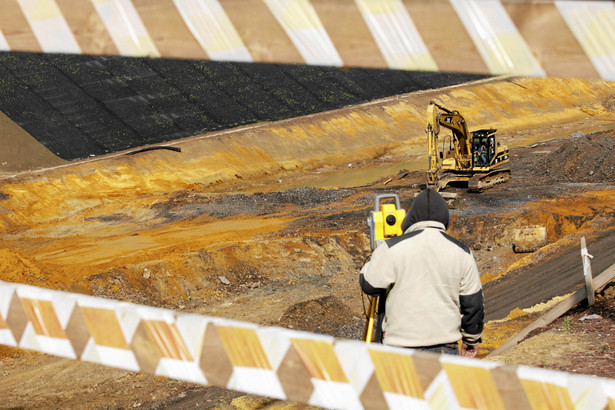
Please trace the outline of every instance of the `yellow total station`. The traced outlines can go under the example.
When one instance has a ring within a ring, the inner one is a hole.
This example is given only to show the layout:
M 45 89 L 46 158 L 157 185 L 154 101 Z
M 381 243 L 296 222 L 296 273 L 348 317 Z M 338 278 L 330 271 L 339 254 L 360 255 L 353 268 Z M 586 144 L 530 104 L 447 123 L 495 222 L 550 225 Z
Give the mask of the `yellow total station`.
M 372 251 L 383 241 L 389 238 L 403 234 L 401 227 L 402 222 L 406 214 L 401 208 L 399 199 L 396 194 L 382 194 L 376 196 L 374 209 L 367 218 L 367 224 L 370 229 L 370 241 Z M 385 305 L 385 295 L 376 297 L 370 296 L 369 300 L 370 303 L 364 328 L 362 339 L 368 343 L 375 341 L 381 344 L 382 340 L 382 321 L 384 317 Z M 395 203 L 380 203 L 386 199 L 394 199 Z M 376 327 L 376 331 L 374 334 L 374 327 Z
M 395 236 L 402 235 L 401 224 L 406 214 L 404 209 L 401 209 L 399 198 L 396 194 L 382 194 L 376 196 L 374 210 L 370 212 L 367 223 L 370 228 L 371 249 L 373 250 L 378 246 L 379 242 Z M 389 198 L 394 199 L 396 203 L 382 203 L 380 201 Z

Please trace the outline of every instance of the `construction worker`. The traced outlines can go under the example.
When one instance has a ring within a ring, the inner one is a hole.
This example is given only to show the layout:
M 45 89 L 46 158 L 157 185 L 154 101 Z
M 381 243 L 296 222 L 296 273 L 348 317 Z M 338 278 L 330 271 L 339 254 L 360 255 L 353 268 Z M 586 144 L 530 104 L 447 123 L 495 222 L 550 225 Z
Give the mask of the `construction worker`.
M 485 146 L 486 145 L 481 145 L 478 151 L 478 155 L 480 160 L 480 163 L 484 165 L 487 164 L 487 150 Z
M 361 269 L 360 284 L 365 293 L 374 296 L 386 294 L 386 311 L 383 324 L 384 344 L 459 355 L 458 342 L 461 339 L 461 355 L 472 358 L 477 354 L 483 327 L 484 309 L 482 288 L 476 262 L 469 247 L 445 233 L 449 225 L 449 212 L 446 202 L 438 192 L 432 189 L 426 189 L 417 196 L 402 223 L 403 235 L 390 238 L 376 248 L 370 259 Z

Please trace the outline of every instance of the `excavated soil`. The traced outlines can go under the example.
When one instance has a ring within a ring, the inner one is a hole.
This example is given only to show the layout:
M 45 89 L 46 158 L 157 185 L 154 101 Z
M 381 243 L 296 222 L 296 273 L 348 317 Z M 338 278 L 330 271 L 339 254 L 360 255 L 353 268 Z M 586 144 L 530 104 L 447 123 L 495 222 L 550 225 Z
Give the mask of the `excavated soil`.
M 293 166 L 255 178 L 247 175 L 208 186 L 188 183 L 180 189 L 104 190 L 66 196 L 56 177 L 69 186 L 79 180 L 68 171 L 56 170 L 46 181 L 22 175 L 0 185 L 0 279 L 150 305 L 356 339 L 361 337 L 365 302 L 358 287 L 357 272 L 370 254 L 369 235 L 365 221 L 376 194 L 395 191 L 406 208 L 425 180 L 423 170 L 402 168 L 393 154 L 384 153 L 368 161 L 348 162 L 346 166 L 324 166 L 309 172 Z M 488 318 L 480 357 L 487 355 L 540 315 L 555 296 L 567 295 L 582 282 L 582 271 L 569 283 L 560 280 L 543 295 L 514 280 L 540 274 L 543 265 L 560 272 L 570 268 L 567 255 L 579 254 L 579 238 L 586 235 L 596 274 L 615 261 L 610 245 L 615 237 L 615 134 L 603 116 L 576 123 L 531 127 L 505 137 L 511 144 L 512 181 L 479 195 L 456 189 L 461 198 L 452 213 L 451 234 L 472 246 L 485 288 Z M 0 392 L 6 407 L 149 408 L 268 408 L 305 406 L 80 362 L 0 346 Z M 535 332 L 514 349 L 493 360 L 558 369 L 615 378 L 615 368 L 610 364 L 615 347 L 613 324 L 615 292 L 607 286 L 592 308 L 580 306 L 546 327 Z M 511 244 L 513 228 L 534 224 L 545 225 L 549 244 L 533 254 L 514 254 Z M 506 290 L 495 299 L 489 292 L 497 286 Z M 44 191 L 55 194 L 56 204 L 43 195 Z M 24 194 L 38 192 L 38 203 Z M 495 315 L 507 299 L 512 304 Z M 97 171 L 100 178 L 107 177 L 103 168 Z M 610 99 L 602 106 L 608 112 Z M 596 313 L 600 318 L 583 318 Z

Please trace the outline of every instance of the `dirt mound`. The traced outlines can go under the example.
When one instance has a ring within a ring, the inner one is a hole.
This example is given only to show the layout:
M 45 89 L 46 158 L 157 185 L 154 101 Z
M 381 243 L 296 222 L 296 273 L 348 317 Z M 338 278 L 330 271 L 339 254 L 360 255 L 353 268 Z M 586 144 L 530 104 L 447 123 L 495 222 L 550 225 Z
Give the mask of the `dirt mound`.
M 611 132 L 607 133 L 587 134 L 580 132 L 572 134 L 558 149 L 549 154 L 541 165 L 541 169 L 536 169 L 536 174 L 547 175 L 550 182 L 592 183 L 604 183 L 615 182 L 615 133 Z
M 351 324 L 347 319 L 353 317 L 352 311 L 333 296 L 326 296 L 321 298 L 310 300 L 296 304 L 287 309 L 280 319 L 278 325 L 284 327 L 293 329 L 309 331 L 326 334 L 338 337 L 352 339 L 359 339 L 361 334 L 363 323 L 362 319 L 356 318 Z
M 615 112 L 615 94 L 612 94 L 604 100 L 601 104 L 607 111 L 611 112 Z

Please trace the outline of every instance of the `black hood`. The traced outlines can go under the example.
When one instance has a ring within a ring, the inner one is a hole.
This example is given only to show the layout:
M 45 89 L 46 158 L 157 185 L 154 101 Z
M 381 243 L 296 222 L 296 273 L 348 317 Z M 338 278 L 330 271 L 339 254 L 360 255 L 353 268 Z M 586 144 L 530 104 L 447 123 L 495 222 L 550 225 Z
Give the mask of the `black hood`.
M 438 192 L 433 189 L 429 188 L 420 193 L 414 200 L 406 216 L 402 222 L 401 229 L 405 232 L 409 227 L 418 222 L 425 221 L 434 221 L 441 222 L 448 230 L 449 222 L 449 211 L 446 202 Z

